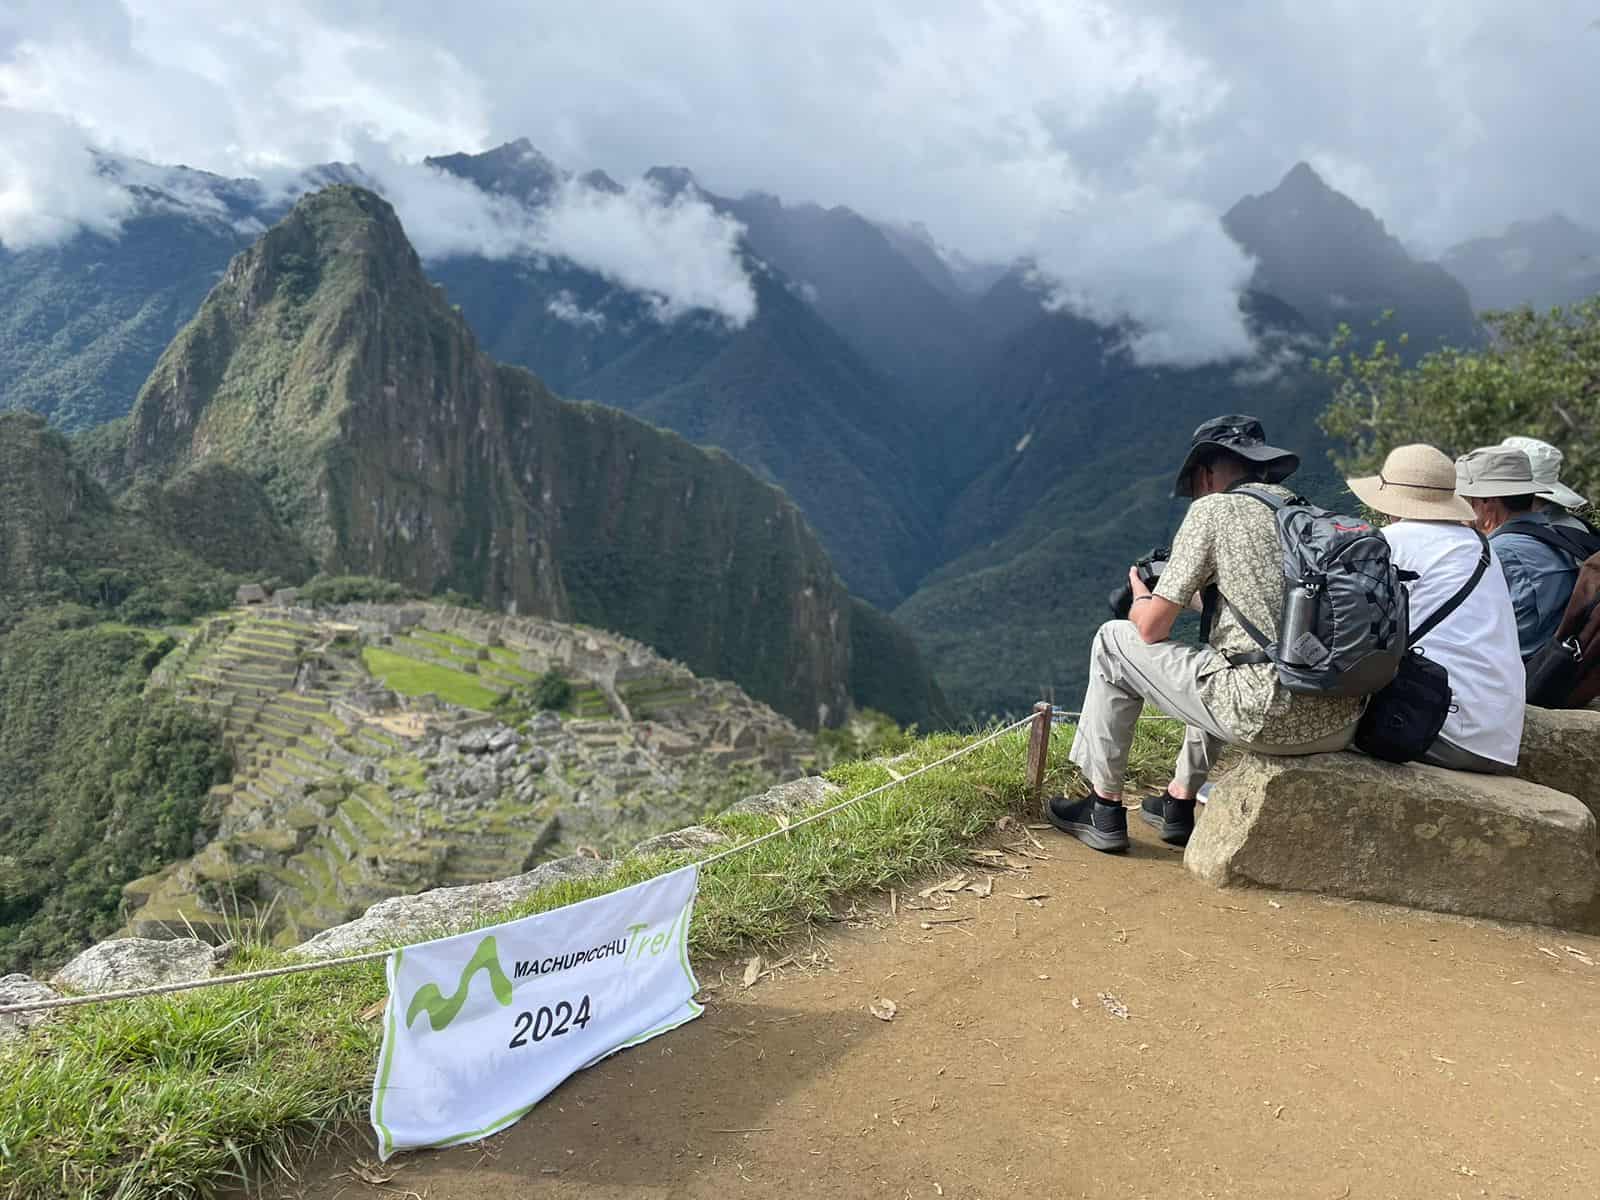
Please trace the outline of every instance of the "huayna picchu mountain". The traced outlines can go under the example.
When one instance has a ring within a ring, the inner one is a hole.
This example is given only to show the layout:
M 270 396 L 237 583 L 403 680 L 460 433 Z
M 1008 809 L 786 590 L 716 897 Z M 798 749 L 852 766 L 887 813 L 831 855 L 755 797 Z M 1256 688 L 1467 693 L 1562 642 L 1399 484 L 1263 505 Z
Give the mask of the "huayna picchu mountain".
M 389 203 L 357 186 L 337 185 L 308 196 L 229 267 L 196 316 L 163 355 L 133 406 L 112 485 L 179 486 L 196 471 L 224 468 L 260 487 L 283 525 L 295 533 L 320 572 L 380 575 L 428 593 L 456 591 L 507 611 L 588 623 L 632 635 L 705 674 L 729 678 L 808 727 L 841 720 L 854 684 L 876 697 L 916 695 L 923 703 L 893 713 L 902 720 L 937 723 L 939 693 L 916 661 L 896 661 L 897 689 L 851 673 L 853 602 L 809 526 L 787 497 L 731 460 L 612 409 L 560 400 L 526 370 L 493 363 L 422 267 Z

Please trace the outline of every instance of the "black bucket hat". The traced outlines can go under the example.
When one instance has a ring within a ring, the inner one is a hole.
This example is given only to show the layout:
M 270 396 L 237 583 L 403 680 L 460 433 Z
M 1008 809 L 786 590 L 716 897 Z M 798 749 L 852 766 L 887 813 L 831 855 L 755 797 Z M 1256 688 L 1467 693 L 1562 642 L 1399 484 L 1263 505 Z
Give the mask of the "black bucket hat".
M 1215 447 L 1228 451 L 1249 461 L 1266 465 L 1265 482 L 1278 483 L 1294 473 L 1300 464 L 1300 457 L 1293 452 L 1267 444 L 1260 420 L 1250 415 L 1231 414 L 1214 418 L 1203 423 L 1195 430 L 1190 449 L 1177 475 L 1173 495 L 1179 497 L 1192 497 L 1190 476 L 1197 460 L 1205 449 Z

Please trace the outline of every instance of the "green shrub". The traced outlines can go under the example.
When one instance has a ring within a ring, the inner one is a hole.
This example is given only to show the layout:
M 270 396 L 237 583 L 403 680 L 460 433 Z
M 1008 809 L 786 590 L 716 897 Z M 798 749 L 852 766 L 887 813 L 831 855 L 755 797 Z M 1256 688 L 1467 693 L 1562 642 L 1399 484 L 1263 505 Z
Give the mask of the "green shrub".
M 565 709 L 571 702 L 574 691 L 571 684 L 559 671 L 549 670 L 540 676 L 531 689 L 531 703 L 536 709 L 549 711 Z

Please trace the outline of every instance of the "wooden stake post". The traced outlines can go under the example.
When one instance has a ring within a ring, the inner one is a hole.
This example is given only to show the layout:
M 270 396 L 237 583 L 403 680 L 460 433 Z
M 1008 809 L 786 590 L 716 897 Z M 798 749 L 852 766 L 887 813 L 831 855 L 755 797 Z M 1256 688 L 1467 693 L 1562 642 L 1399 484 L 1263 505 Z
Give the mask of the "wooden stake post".
M 1047 702 L 1039 702 L 1034 705 L 1034 714 L 1031 726 L 1027 768 L 1027 783 L 1030 797 L 1035 803 L 1042 800 L 1047 767 L 1053 705 Z

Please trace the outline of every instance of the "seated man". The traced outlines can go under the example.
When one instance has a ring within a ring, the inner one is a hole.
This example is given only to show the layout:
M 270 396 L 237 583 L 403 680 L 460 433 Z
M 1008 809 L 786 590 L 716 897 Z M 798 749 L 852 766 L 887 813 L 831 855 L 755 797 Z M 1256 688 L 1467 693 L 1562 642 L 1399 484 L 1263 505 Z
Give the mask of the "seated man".
M 1491 539 L 1496 557 L 1506 577 L 1517 623 L 1521 656 L 1525 661 L 1551 640 L 1563 616 L 1577 578 L 1579 563 L 1595 549 L 1583 549 L 1593 536 L 1576 530 L 1555 530 L 1547 513 L 1534 511 L 1536 485 L 1527 453 L 1514 448 L 1480 448 L 1456 459 L 1457 494 L 1466 499 L 1474 511 L 1477 528 Z M 1574 544 L 1565 550 L 1550 542 L 1569 540 Z
M 1127 759 L 1139 715 L 1146 701 L 1190 726 L 1167 793 L 1144 800 L 1141 816 L 1171 845 L 1185 845 L 1194 826 L 1195 798 L 1225 742 L 1273 754 L 1310 754 L 1344 749 L 1353 737 L 1364 703 L 1359 699 L 1291 694 L 1282 688 L 1271 662 L 1231 665 L 1229 656 L 1257 657 L 1258 647 L 1238 620 L 1235 608 L 1270 638 L 1276 639 L 1285 587 L 1274 514 L 1267 504 L 1229 490 L 1242 483 L 1278 484 L 1299 466 L 1298 455 L 1266 444 L 1260 422 L 1249 416 L 1224 416 L 1200 425 L 1177 477 L 1175 495 L 1195 498 L 1174 540 L 1170 560 L 1153 593 L 1130 571 L 1134 600 L 1129 620 L 1108 622 L 1097 632 L 1091 655 L 1091 679 L 1070 756 L 1092 789 L 1076 801 L 1057 796 L 1046 803 L 1046 817 L 1059 829 L 1103 852 L 1128 847 L 1126 814 L 1121 801 Z M 1191 646 L 1167 640 L 1179 613 L 1212 583 L 1225 595 L 1205 646 Z M 1288 499 L 1289 489 L 1269 487 Z
M 1459 595 L 1461 601 L 1416 643 L 1424 655 L 1447 671 L 1453 700 L 1442 729 L 1421 760 L 1445 768 L 1497 774 L 1510 772 L 1518 760 L 1524 717 L 1524 675 L 1516 622 L 1506 580 L 1483 536 L 1472 528 L 1473 508 L 1454 494 L 1455 476 L 1451 460 L 1433 446 L 1413 445 L 1397 448 L 1386 457 L 1379 476 L 1348 480 L 1351 491 L 1370 508 L 1396 519 L 1383 529 L 1394 565 L 1419 576 L 1409 587 L 1411 629 L 1417 630 Z M 1484 553 L 1490 558 L 1487 570 L 1478 571 Z
M 1570 510 L 1587 507 L 1588 502 L 1586 498 L 1560 482 L 1560 469 L 1564 457 L 1561 450 L 1546 442 L 1529 437 L 1511 436 L 1501 442 L 1502 447 L 1521 450 L 1528 455 L 1534 480 L 1539 490 L 1535 491 L 1534 511 L 1544 512 L 1554 526 L 1596 532 L 1592 526 Z

